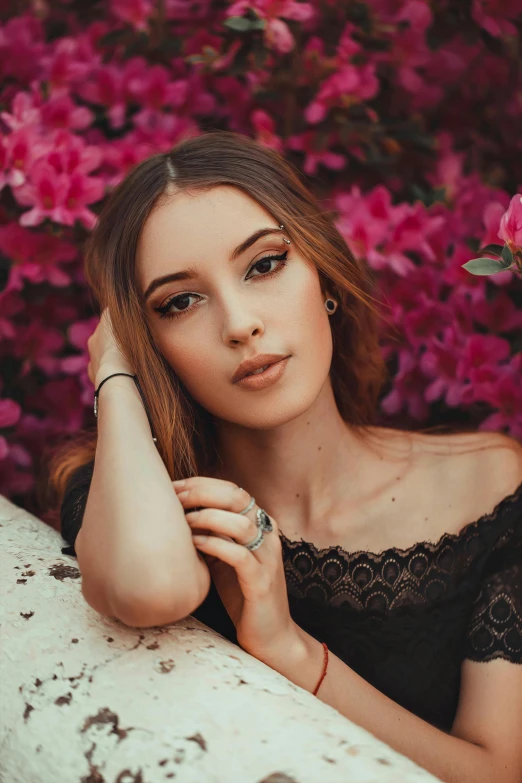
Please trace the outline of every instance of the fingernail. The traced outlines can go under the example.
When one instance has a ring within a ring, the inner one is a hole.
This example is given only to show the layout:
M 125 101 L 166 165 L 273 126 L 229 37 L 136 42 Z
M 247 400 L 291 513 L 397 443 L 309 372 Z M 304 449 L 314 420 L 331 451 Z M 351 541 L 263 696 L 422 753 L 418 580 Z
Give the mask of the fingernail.
M 184 484 L 186 483 L 184 479 L 180 479 L 182 480 L 177 480 L 172 482 L 173 485 L 180 488 L 186 485 Z
M 189 493 L 188 489 L 178 493 L 177 495 L 178 499 L 186 497 Z

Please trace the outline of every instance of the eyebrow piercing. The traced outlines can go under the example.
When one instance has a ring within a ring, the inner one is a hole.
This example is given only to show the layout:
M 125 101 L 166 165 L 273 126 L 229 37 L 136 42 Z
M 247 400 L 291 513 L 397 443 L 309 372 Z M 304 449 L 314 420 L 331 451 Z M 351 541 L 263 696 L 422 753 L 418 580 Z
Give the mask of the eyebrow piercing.
M 290 244 L 291 243 L 289 239 L 285 238 L 283 238 L 283 241 L 288 244 Z M 280 225 L 279 228 L 282 230 L 284 230 L 284 225 Z

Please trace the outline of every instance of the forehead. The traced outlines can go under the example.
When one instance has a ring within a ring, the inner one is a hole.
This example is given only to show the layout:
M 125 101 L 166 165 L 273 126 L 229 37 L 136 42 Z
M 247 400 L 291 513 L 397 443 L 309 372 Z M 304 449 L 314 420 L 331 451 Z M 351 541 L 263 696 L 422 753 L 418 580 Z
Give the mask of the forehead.
M 250 233 L 260 227 L 272 224 L 274 220 L 267 210 L 242 190 L 229 186 L 219 186 L 205 193 L 178 193 L 162 201 L 148 217 L 142 230 L 138 244 L 137 263 L 141 273 L 143 266 L 153 266 L 158 271 L 170 271 L 176 260 L 189 263 L 217 253 L 227 254 Z M 170 270 L 160 270 L 163 263 L 168 264 Z

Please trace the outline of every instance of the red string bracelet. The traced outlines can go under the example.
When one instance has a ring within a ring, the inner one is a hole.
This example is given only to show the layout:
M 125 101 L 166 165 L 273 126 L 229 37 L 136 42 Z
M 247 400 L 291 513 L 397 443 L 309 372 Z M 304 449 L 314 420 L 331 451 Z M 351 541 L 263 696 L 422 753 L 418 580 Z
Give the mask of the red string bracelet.
M 320 679 L 314 691 L 313 690 L 313 695 L 316 695 L 322 682 L 323 682 L 325 676 L 326 676 L 328 664 L 328 648 L 325 642 L 321 642 L 324 649 L 324 662 L 323 671 Z

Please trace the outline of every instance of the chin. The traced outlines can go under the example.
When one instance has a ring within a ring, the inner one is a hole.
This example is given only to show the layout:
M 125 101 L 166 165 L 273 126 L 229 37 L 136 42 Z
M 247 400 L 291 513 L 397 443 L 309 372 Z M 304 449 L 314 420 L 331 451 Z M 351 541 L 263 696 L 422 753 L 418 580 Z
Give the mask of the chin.
M 240 427 L 256 430 L 272 430 L 288 423 L 307 413 L 317 398 L 322 388 L 322 384 L 305 389 L 297 383 L 295 389 L 285 389 L 284 394 L 267 395 L 263 400 L 257 393 L 250 393 L 241 406 L 236 404 L 232 410 L 228 407 L 216 411 L 214 406 L 213 415 L 220 419 Z

